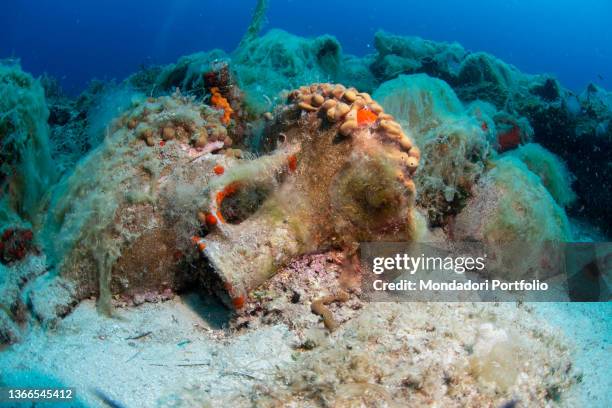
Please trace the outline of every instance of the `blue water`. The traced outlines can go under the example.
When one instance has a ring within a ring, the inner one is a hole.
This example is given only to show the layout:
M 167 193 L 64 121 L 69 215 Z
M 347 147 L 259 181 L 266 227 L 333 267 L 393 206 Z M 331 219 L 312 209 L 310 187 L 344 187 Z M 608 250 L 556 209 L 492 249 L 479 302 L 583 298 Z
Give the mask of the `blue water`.
M 327 33 L 337 36 L 346 52 L 362 55 L 373 51 L 372 39 L 375 30 L 382 29 L 398 34 L 415 35 L 434 40 L 458 41 L 468 49 L 488 51 L 527 72 L 536 73 L 545 72 L 555 74 L 566 87 L 579 91 L 591 81 L 609 89 L 612 85 L 612 0 L 512 0 L 502 1 L 480 0 L 374 1 L 270 0 L 267 28 L 276 27 L 301 35 L 312 36 Z M 4 2 L 0 20 L 0 58 L 19 57 L 25 70 L 38 74 L 47 72 L 58 78 L 69 93 L 78 93 L 94 76 L 101 79 L 124 78 L 142 65 L 169 63 L 186 54 L 211 48 L 234 49 L 248 24 L 256 0 L 107 0 L 103 1 L 63 0 L 17 0 Z

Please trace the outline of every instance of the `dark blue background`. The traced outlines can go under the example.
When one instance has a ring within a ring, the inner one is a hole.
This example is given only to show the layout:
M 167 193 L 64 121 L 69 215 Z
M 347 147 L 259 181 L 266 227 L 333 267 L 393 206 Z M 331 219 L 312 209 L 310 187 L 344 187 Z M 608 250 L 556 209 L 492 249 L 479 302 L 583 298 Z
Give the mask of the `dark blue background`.
M 326 33 L 334 34 L 341 42 L 346 52 L 362 55 L 370 51 L 374 32 L 380 28 L 397 34 L 416 35 L 435 40 L 458 41 L 468 49 L 488 51 L 528 72 L 548 72 L 557 75 L 567 87 L 579 90 L 591 81 L 612 89 L 612 0 L 450 0 L 396 1 L 270 0 L 267 28 L 276 27 L 301 35 L 311 36 Z M 0 15 L 0 57 L 21 57 L 23 68 L 36 74 L 46 71 L 60 79 L 67 91 L 74 93 L 81 90 L 91 78 L 123 78 L 143 64 L 174 62 L 181 55 L 216 47 L 231 51 L 237 44 L 248 24 L 256 0 L 181 0 L 173 1 L 151 0 L 14 0 L 5 0 Z

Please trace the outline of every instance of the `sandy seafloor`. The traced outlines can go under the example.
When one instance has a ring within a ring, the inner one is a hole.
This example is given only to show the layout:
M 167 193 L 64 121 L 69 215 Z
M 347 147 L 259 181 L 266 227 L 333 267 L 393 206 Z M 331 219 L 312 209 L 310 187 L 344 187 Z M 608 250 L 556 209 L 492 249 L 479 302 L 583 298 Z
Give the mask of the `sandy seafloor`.
M 104 317 L 97 312 L 93 301 L 84 301 L 51 333 L 35 327 L 21 342 L 0 353 L 0 366 L 5 373 L 31 372 L 30 379 L 13 380 L 36 384 L 36 372 L 74 386 L 81 400 L 89 407 L 107 407 L 91 391 L 96 388 L 126 407 L 156 407 L 162 398 L 166 406 L 172 406 L 172 395 L 180 394 L 184 390 L 194 390 L 212 399 L 241 391 L 246 392 L 256 384 L 273 378 L 276 369 L 291 362 L 293 334 L 285 325 L 264 326 L 237 336 L 228 336 L 219 326 L 227 317 L 223 307 L 215 303 L 204 303 L 198 295 L 187 295 L 162 303 L 146 303 L 138 307 L 118 310 L 115 318 Z M 612 407 L 612 378 L 609 374 L 612 370 L 612 305 L 608 303 L 531 303 L 532 310 L 550 324 L 559 328 L 575 350 L 574 366 L 583 373 L 583 381 L 572 389 L 587 407 Z
M 553 303 L 531 303 L 531 307 L 551 325 L 560 329 L 571 345 L 575 347 L 574 366 L 583 373 L 583 382 L 575 386 L 575 391 L 580 395 L 585 407 L 612 407 L 612 401 L 612 348 L 612 306 L 611 302 L 601 303 Z

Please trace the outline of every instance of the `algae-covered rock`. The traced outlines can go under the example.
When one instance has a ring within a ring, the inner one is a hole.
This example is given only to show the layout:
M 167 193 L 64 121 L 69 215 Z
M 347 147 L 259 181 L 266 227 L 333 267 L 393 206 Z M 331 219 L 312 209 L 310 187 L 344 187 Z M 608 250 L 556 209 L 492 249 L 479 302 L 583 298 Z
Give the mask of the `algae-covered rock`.
M 378 80 L 373 76 L 370 70 L 370 67 L 375 58 L 375 55 L 368 55 L 364 57 L 358 57 L 345 54 L 342 59 L 340 72 L 337 75 L 336 82 L 352 86 L 364 92 L 373 92 L 379 84 Z
M 612 234 L 612 212 L 608 210 L 612 205 L 612 195 L 608 193 L 612 187 L 612 166 L 609 165 L 610 161 L 609 153 L 612 149 L 612 126 L 608 125 L 612 122 L 612 94 L 592 84 L 578 96 L 565 95 L 560 102 L 537 106 L 531 106 L 530 113 L 536 134 L 536 141 L 544 147 L 565 161 L 569 170 L 575 177 L 576 181 L 573 186 L 577 199 L 570 211 L 573 216 L 587 219 L 605 235 Z
M 410 129 L 419 132 L 425 131 L 447 120 L 452 120 L 463 113 L 464 107 L 450 86 L 442 80 L 423 74 L 402 75 L 395 79 L 384 83 L 376 90 L 373 96 L 385 108 L 387 112 L 395 116 L 400 120 L 407 122 Z
M 0 225 L 14 223 L 19 217 L 32 223 L 39 214 L 41 201 L 47 190 L 55 180 L 57 174 L 55 165 L 52 159 L 49 141 L 49 128 L 47 124 L 49 113 L 45 100 L 44 91 L 39 81 L 22 71 L 18 63 L 0 62 Z
M 377 53 L 374 61 L 371 66 L 371 70 L 374 76 L 381 82 L 392 79 L 401 74 L 423 73 L 446 80 L 453 77 L 457 74 L 459 65 L 467 53 L 458 43 L 449 43 L 430 41 L 417 37 L 406 37 L 391 34 L 383 31 L 375 33 L 374 43 Z
M 560 206 L 567 207 L 577 198 L 571 188 L 573 177 L 569 172 L 564 162 L 550 152 L 539 145 L 534 143 L 530 143 L 519 147 L 519 148 L 508 153 L 507 155 L 517 158 L 527 165 L 528 169 L 540 177 L 542 183 Z
M 488 256 L 491 268 L 508 280 L 519 279 L 523 277 L 546 277 L 548 272 L 555 273 L 555 261 L 547 261 L 556 256 L 552 249 L 556 244 L 570 241 L 572 237 L 569 222 L 565 212 L 542 183 L 542 179 L 530 170 L 525 164 L 515 157 L 503 157 L 493 162 L 493 168 L 480 179 L 473 196 L 452 223 L 451 234 L 456 241 L 473 241 L 482 242 L 488 249 Z
M 193 93 L 199 95 L 203 95 L 206 91 L 204 74 L 211 71 L 215 63 L 228 60 L 228 56 L 224 51 L 215 49 L 207 52 L 200 52 L 181 57 L 175 64 L 171 64 L 163 68 L 156 78 L 153 91 L 163 90 L 167 92 L 171 92 L 178 88 L 183 91 Z
M 272 102 L 278 101 L 279 93 L 283 90 L 290 90 L 306 84 L 318 81 L 335 81 L 342 67 L 342 56 L 340 43 L 333 37 L 326 35 L 310 39 L 299 37 L 281 30 L 273 29 L 264 35 L 246 43 L 235 51 L 232 62 L 238 78 L 240 87 L 244 89 L 251 105 L 264 111 L 272 107 L 266 105 L 266 97 Z
M 503 107 L 513 95 L 514 89 L 518 82 L 519 78 L 522 74 L 515 68 L 486 53 L 475 53 L 467 56 L 462 62 L 457 76 L 453 82 L 457 85 L 456 89 L 461 98 L 468 101 L 478 99 L 485 100 L 493 103 L 499 107 Z
M 470 200 L 465 209 L 457 216 L 454 231 L 457 237 L 472 238 L 485 242 L 518 242 L 567 241 L 571 238 L 568 220 L 564 212 L 544 186 L 540 177 L 534 173 L 521 161 L 512 157 L 503 157 L 493 162 L 493 167 L 479 182 L 476 197 Z
M 485 169 L 486 163 L 492 153 L 488 138 L 490 133 L 483 128 L 482 122 L 487 121 L 494 125 L 492 120 L 484 111 L 479 111 L 478 116 L 469 114 L 448 84 L 438 79 L 421 74 L 407 76 L 403 75 L 380 86 L 373 95 L 386 110 L 406 125 L 421 150 L 424 159 L 421 167 L 415 177 L 418 192 L 417 203 L 427 210 L 430 222 L 436 225 L 445 224 L 447 216 L 459 212 L 471 195 L 474 186 Z
M 612 175 L 607 154 L 610 150 L 610 126 L 612 106 L 608 92 L 594 85 L 589 86 L 579 96 L 565 88 L 555 79 L 549 75 L 534 75 L 523 73 L 513 66 L 489 54 L 481 52 L 474 53 L 460 52 L 451 45 L 443 43 L 430 43 L 418 38 L 376 34 L 378 54 L 371 67 L 373 75 L 381 80 L 391 79 L 400 74 L 423 72 L 446 81 L 463 102 L 485 101 L 494 105 L 498 111 L 496 115 L 496 140 L 491 146 L 502 152 L 511 150 L 522 144 L 534 141 L 564 160 L 577 181 L 574 188 L 578 197 L 570 211 L 573 216 L 589 219 L 605 233 L 610 233 L 612 226 L 611 212 L 606 209 L 610 207 L 610 195 L 605 193 L 612 187 Z

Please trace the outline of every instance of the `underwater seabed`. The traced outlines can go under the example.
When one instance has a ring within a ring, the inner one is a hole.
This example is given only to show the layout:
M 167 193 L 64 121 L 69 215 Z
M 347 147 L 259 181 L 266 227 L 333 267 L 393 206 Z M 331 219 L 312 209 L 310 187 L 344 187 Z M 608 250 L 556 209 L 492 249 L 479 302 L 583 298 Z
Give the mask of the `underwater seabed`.
M 474 303 L 368 302 L 362 294 L 356 256 L 360 241 L 428 242 L 450 247 L 461 241 L 530 243 L 520 257 L 498 246 L 491 253 L 514 278 L 549 273 L 548 242 L 605 242 L 612 231 L 611 207 L 612 93 L 593 85 L 577 96 L 548 75 L 528 75 L 488 54 L 466 51 L 463 46 L 377 32 L 374 54 L 363 57 L 346 55 L 334 37 L 303 38 L 275 29 L 260 36 L 266 1 L 260 1 L 251 26 L 234 53 L 215 50 L 188 55 L 167 66 L 145 68 L 119 83 L 94 82 L 79 98 L 67 98 L 52 77 L 32 78 L 14 60 L 0 63 L 0 345 L 0 385 L 76 387 L 80 405 L 88 407 L 300 406 L 400 406 L 499 407 L 530 406 L 611 407 L 611 303 Z M 594 276 L 609 295 L 610 276 Z
M 251 320 L 252 328 L 238 332 L 222 328 L 229 323 L 227 309 L 216 301 L 193 294 L 118 310 L 114 319 L 101 316 L 92 300 L 83 301 L 52 333 L 37 326 L 21 342 L 0 354 L 3 381 L 11 385 L 60 385 L 76 387 L 81 407 L 107 407 L 100 395 L 122 407 L 321 406 L 349 406 L 357 400 L 367 406 L 430 406 L 434 401 L 442 406 L 500 407 L 511 401 L 532 401 L 524 406 L 606 407 L 610 402 L 610 337 L 612 311 L 609 303 L 529 303 L 518 306 L 514 304 L 432 303 L 361 303 L 355 300 L 333 309 L 334 315 L 344 323 L 330 335 L 310 311 L 307 298 L 293 304 L 292 291 L 271 300 Z M 306 277 L 310 293 L 318 293 L 317 271 L 302 267 L 310 275 Z M 285 282 L 274 282 L 278 291 Z

